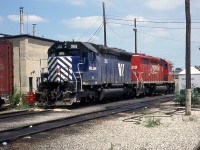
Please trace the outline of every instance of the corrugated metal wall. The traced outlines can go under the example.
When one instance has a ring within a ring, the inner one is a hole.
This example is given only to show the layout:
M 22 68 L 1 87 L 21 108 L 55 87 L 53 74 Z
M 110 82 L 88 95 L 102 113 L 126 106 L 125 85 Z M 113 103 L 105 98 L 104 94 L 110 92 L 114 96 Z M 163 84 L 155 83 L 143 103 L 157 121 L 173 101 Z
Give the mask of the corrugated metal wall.
M 8 95 L 12 94 L 13 90 L 13 47 L 11 42 L 0 41 L 0 95 Z

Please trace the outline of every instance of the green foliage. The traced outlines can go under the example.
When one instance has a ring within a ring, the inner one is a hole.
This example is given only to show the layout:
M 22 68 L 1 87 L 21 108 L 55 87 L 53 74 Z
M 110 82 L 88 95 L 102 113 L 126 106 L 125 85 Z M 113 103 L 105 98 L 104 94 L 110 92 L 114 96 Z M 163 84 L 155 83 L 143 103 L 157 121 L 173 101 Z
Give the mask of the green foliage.
M 111 143 L 111 147 L 107 150 L 116 150 L 117 149 L 124 150 L 126 149 L 122 149 L 121 144 L 115 144 Z
M 175 95 L 176 99 L 175 97 L 175 102 L 181 105 L 181 106 L 185 105 L 186 95 L 185 90 L 181 90 L 179 94 L 178 90 L 176 93 L 176 97 Z
M 194 123 L 197 119 L 193 117 L 189 117 L 189 121 L 194 121 Z
M 149 117 L 146 121 L 146 125 L 144 126 L 149 127 L 153 127 L 157 125 L 160 125 L 161 123 L 161 119 L 159 118 L 155 119 L 154 116 L 153 117 Z
M 145 108 L 145 110 L 141 112 L 141 114 L 145 115 L 149 115 L 154 113 L 152 112 L 151 111 L 147 109 L 147 111 Z
M 19 92 L 18 93 L 17 89 L 15 85 L 13 93 L 11 97 L 11 101 L 10 102 L 11 106 L 16 107 L 17 105 L 18 104 L 19 104 L 21 96 Z
M 199 89 L 194 88 L 192 89 L 191 90 L 191 103 L 193 107 L 200 104 L 200 94 L 198 90 Z M 185 90 L 181 90 L 179 94 L 179 92 L 176 92 L 176 95 L 175 102 L 181 105 L 182 106 L 186 105 L 185 104 L 186 98 L 186 91 Z
M 14 88 L 13 94 L 12 94 L 10 103 L 12 107 L 14 107 L 18 109 L 25 109 L 29 107 L 25 100 L 21 97 L 23 97 L 17 90 L 16 85 Z
M 200 72 L 200 66 L 195 65 L 195 68 L 199 70 Z
M 146 150 L 146 148 L 142 147 L 141 146 L 140 150 Z
M 114 150 L 114 146 L 111 142 L 111 148 L 107 149 L 110 150 Z

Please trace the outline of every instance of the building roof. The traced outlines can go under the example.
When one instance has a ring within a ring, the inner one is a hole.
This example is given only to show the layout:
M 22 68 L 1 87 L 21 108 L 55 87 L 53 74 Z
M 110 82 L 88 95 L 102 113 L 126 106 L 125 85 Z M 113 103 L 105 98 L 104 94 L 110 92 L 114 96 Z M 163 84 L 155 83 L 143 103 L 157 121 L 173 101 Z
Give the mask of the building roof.
M 14 35 L 7 35 L 5 33 L 3 37 L 0 37 L 0 39 L 8 39 L 23 38 L 30 38 L 40 40 L 49 42 L 53 42 L 53 43 L 58 41 L 50 39 L 49 39 L 41 37 L 29 35 L 29 34 Z
M 191 69 L 191 75 L 194 74 L 199 74 L 200 76 L 200 71 L 194 67 L 192 65 L 190 69 Z M 180 75 L 185 75 L 186 73 L 186 69 L 185 69 L 178 74 Z

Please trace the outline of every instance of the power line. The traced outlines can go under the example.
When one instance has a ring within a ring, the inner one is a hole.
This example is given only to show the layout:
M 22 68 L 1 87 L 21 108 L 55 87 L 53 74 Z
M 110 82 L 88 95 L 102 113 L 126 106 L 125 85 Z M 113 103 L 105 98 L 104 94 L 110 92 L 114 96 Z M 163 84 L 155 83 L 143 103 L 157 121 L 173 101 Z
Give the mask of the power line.
M 133 27 L 134 25 L 122 23 L 112 22 L 108 21 L 110 22 L 106 22 L 108 23 L 121 25 L 129 26 Z
M 168 40 L 181 42 L 185 42 L 185 41 L 173 39 L 163 37 L 150 34 L 144 32 L 138 31 L 138 32 L 146 35 L 155 37 L 164 39 Z
M 139 27 L 151 28 L 155 28 L 166 29 L 185 29 L 185 27 L 169 27 L 157 26 L 159 27 L 151 26 L 137 25 Z M 106 23 L 116 24 L 128 26 L 134 27 L 134 25 L 124 23 L 120 23 L 114 22 L 113 22 L 110 21 Z M 193 29 L 200 29 L 200 28 L 190 28 Z
M 86 30 L 85 31 L 77 40 L 78 41 L 87 34 L 90 29 L 91 31 L 91 27 L 97 24 L 97 22 L 94 23 L 90 25 L 92 26 Z
M 155 27 L 150 26 L 146 26 L 138 25 L 138 27 L 142 27 L 151 28 L 156 28 L 169 29 L 187 29 L 184 27 L 165 27 L 159 26 L 157 27 L 153 26 Z M 190 28 L 193 29 L 200 29 L 200 28 Z
M 184 42 L 186 41 L 174 39 L 168 38 L 163 37 L 150 34 L 140 31 L 137 32 L 150 36 L 152 36 L 158 38 L 166 39 L 167 40 L 180 42 Z M 113 31 L 111 32 L 115 33 L 118 37 L 123 38 L 131 38 L 129 37 L 123 37 L 121 36 L 111 28 L 109 24 L 108 24 L 109 28 Z M 128 25 L 129 26 L 133 27 L 133 25 L 128 24 L 114 23 L 114 24 Z M 200 43 L 200 40 L 199 42 L 197 41 L 193 42 L 190 43 Z M 106 22 L 109 23 L 113 23 L 114 22 Z
M 137 20 L 137 22 L 142 22 L 146 23 L 144 22 L 149 23 L 187 23 L 184 21 L 159 21 L 145 20 Z M 115 18 L 109 18 L 107 19 L 114 20 L 118 20 L 125 21 L 129 21 L 133 22 L 135 21 L 131 19 L 127 19 Z M 193 23 L 200 23 L 200 21 L 192 21 L 194 22 L 190 22 Z
M 99 30 L 96 35 L 91 42 L 93 42 L 95 39 L 99 34 L 103 26 L 103 24 Z
M 128 38 L 133 37 L 133 35 L 125 37 L 120 35 L 112 29 L 110 25 L 108 24 L 107 24 L 110 30 L 116 35 L 120 38 Z
M 180 42 L 184 42 L 185 44 L 185 41 L 181 40 L 174 39 L 168 38 L 163 37 L 150 34 L 144 32 L 138 31 L 138 32 L 146 35 L 155 37 L 164 39 L 174 41 Z M 193 41 L 190 42 L 193 43 L 200 43 L 200 41 L 191 42 Z
M 90 38 L 88 41 L 89 43 L 91 41 L 94 36 L 98 33 L 98 35 L 100 31 L 103 26 L 103 21 L 101 24 L 95 32 Z M 95 39 L 94 37 L 93 41 Z

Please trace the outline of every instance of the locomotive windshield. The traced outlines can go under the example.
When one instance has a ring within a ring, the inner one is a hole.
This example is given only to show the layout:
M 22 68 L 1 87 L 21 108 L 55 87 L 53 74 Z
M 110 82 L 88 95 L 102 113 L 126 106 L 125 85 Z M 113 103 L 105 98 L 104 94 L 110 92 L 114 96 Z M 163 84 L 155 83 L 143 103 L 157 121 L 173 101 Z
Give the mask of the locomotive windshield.
M 48 53 L 48 57 L 66 56 L 80 56 L 80 60 L 83 60 L 87 58 L 88 59 L 91 61 L 95 61 L 96 59 L 96 53 L 97 53 L 96 49 L 89 44 L 87 43 L 73 43 L 67 42 L 69 43 L 65 42 L 57 42 L 59 43 L 55 43 L 50 49 L 49 47 Z
M 80 50 L 78 49 L 74 50 L 76 49 L 58 49 L 60 50 L 56 49 L 51 49 L 50 51 L 49 49 L 48 55 L 49 57 L 62 56 L 80 56 Z

